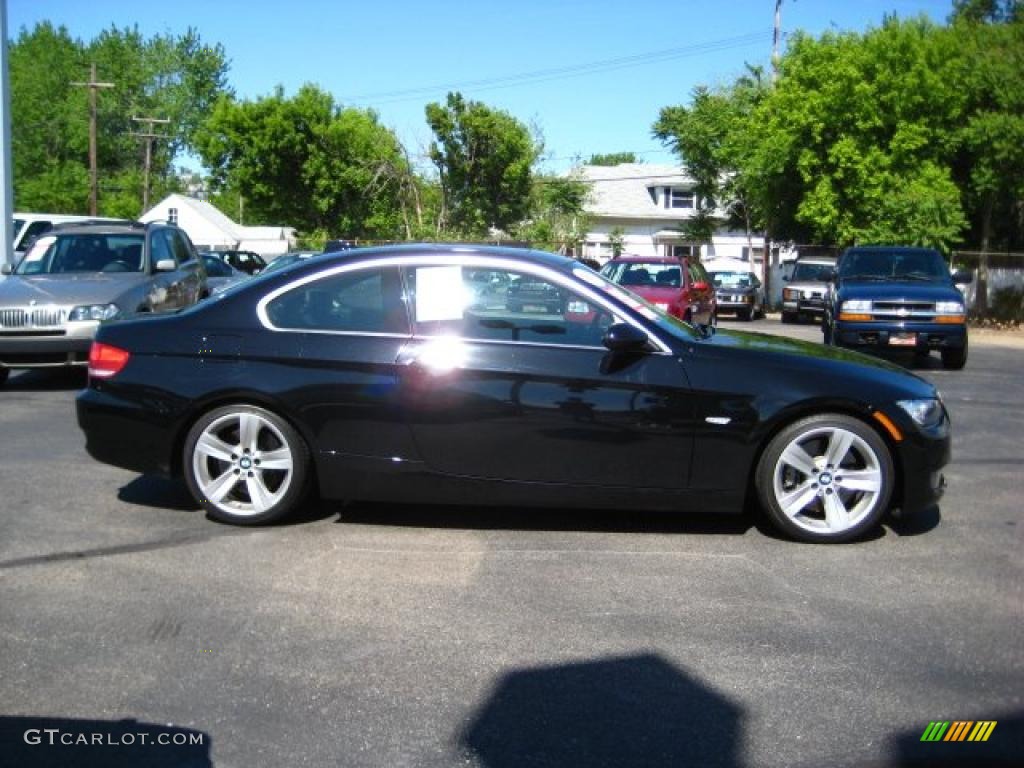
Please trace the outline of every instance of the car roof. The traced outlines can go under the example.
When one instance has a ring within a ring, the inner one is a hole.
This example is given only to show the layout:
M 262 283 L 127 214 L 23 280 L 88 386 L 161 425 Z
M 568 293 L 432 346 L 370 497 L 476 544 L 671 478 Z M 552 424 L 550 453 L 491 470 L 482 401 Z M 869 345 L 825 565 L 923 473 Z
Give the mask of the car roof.
M 627 255 L 625 256 L 614 257 L 609 262 L 642 263 L 674 264 L 679 265 L 685 257 L 681 258 L 658 256 L 649 256 Z
M 932 254 L 938 252 L 933 248 L 910 246 L 895 246 L 874 245 L 870 246 L 852 246 L 844 251 L 844 255 L 847 253 L 901 253 L 905 254 L 916 253 L 923 253 Z
M 567 257 L 542 251 L 523 248 L 455 243 L 420 243 L 357 248 L 343 251 L 325 253 L 315 258 L 318 269 L 327 261 L 334 259 L 348 263 L 366 261 L 383 258 L 399 258 L 408 256 L 431 255 L 476 255 L 519 259 L 565 271 L 579 263 Z

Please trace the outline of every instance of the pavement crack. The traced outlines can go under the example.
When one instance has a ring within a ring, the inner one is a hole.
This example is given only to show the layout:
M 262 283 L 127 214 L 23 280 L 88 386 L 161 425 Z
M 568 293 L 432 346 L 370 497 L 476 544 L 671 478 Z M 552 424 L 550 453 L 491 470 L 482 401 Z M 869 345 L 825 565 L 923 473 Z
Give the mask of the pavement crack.
M 143 542 L 60 552 L 17 558 L 0 562 L 0 571 L 72 561 L 77 561 L 187 546 L 227 536 L 247 535 L 248 531 L 230 530 L 213 532 L 180 534 L 167 537 L 154 541 Z

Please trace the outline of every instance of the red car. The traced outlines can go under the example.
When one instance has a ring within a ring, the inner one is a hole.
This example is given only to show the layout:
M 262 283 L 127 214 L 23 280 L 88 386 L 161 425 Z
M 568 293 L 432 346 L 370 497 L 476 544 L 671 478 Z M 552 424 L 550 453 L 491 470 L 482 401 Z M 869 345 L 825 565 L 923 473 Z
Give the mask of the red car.
M 668 314 L 692 324 L 711 325 L 717 323 L 717 306 L 714 286 L 703 266 L 696 260 L 659 257 L 621 256 L 612 259 L 600 270 L 603 276 L 635 293 Z

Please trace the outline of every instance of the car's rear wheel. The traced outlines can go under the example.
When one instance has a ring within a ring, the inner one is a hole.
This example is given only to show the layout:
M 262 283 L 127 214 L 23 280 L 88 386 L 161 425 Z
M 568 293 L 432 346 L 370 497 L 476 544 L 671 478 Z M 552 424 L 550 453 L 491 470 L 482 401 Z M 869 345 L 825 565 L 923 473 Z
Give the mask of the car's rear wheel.
M 788 536 L 808 542 L 837 543 L 854 539 L 875 526 L 887 510 L 895 480 L 893 461 L 887 445 L 872 428 L 860 420 L 841 414 L 822 414 L 803 419 L 783 429 L 771 441 L 759 461 L 755 477 L 756 488 L 763 507 L 774 525 Z
M 943 367 L 950 370 L 959 370 L 964 368 L 968 357 L 968 350 L 966 340 L 963 348 L 947 348 L 941 350 L 941 355 Z
M 194 424 L 185 441 L 183 466 L 187 484 L 193 496 L 213 518 L 223 522 L 241 525 L 257 525 L 278 521 L 298 507 L 305 493 L 310 464 L 309 451 L 303 439 L 287 422 L 268 410 L 250 405 L 235 404 L 218 408 L 205 414 Z

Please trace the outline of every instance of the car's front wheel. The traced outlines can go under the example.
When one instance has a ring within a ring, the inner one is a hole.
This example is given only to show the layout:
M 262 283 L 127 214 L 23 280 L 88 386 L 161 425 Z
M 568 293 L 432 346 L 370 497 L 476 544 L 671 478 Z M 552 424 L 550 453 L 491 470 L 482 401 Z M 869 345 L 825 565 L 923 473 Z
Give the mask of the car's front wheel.
M 269 410 L 249 405 L 237 404 L 217 408 L 205 414 L 194 424 L 185 441 L 183 463 L 185 478 L 191 493 L 212 517 L 222 522 L 241 525 L 256 525 L 274 522 L 286 516 L 300 504 L 305 493 L 310 464 L 309 451 L 303 439 L 290 424 Z
M 856 538 L 876 525 L 887 510 L 895 480 L 894 466 L 889 449 L 878 433 L 861 420 L 841 414 L 820 414 L 800 420 L 780 431 L 767 446 L 757 466 L 755 482 L 760 501 L 773 524 L 784 533 L 794 538 L 809 542 L 832 543 L 844 542 Z

